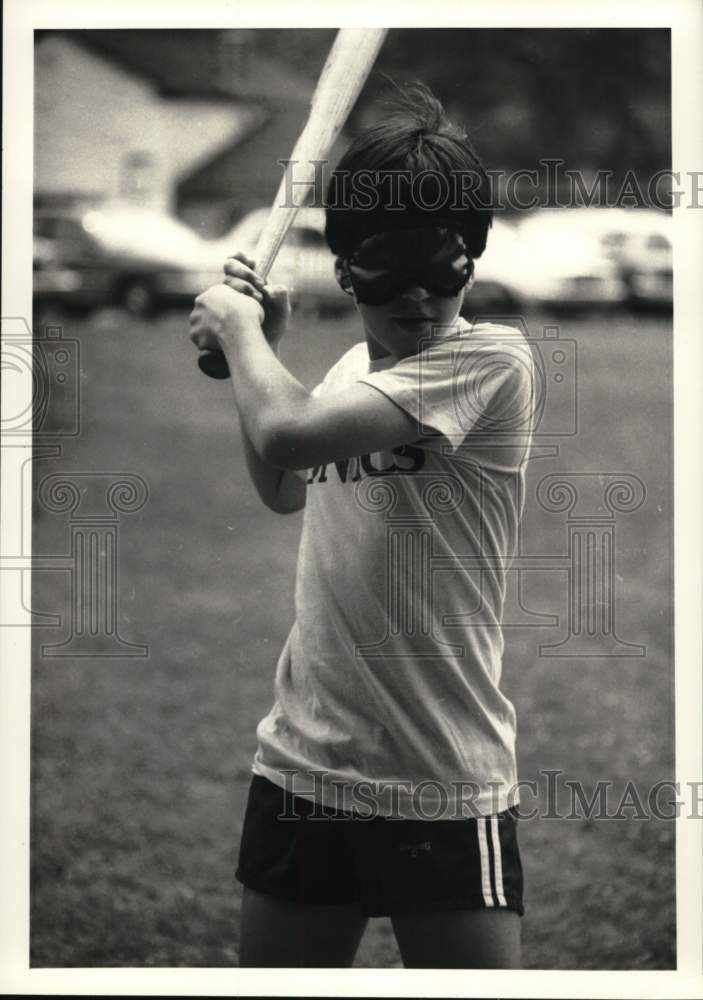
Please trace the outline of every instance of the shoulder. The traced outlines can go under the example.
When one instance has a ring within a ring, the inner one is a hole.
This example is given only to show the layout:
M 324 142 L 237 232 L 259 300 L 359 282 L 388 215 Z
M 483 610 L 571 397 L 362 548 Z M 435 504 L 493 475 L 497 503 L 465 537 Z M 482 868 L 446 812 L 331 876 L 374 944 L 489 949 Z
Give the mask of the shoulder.
M 457 350 L 466 355 L 469 362 L 473 361 L 482 368 L 487 364 L 496 365 L 512 375 L 511 382 L 516 379 L 533 381 L 535 372 L 534 359 L 532 349 L 526 336 L 520 329 L 506 324 L 483 322 L 472 325 L 460 332 L 456 339 Z
M 524 355 L 526 353 L 531 353 L 528 340 L 520 329 L 506 324 L 486 322 L 480 322 L 472 325 L 468 324 L 457 332 L 456 339 L 463 347 L 486 351 L 504 351 L 508 354 Z
M 361 341 L 350 348 L 341 356 L 329 370 L 327 374 L 331 374 L 336 371 L 344 369 L 352 366 L 365 365 L 368 363 L 368 349 L 365 341 Z
M 321 382 L 313 390 L 311 395 L 317 395 L 323 388 L 327 389 L 341 383 L 355 379 L 358 375 L 366 372 L 368 365 L 368 350 L 365 340 L 348 349 L 328 371 Z
M 425 355 L 428 361 L 436 361 L 438 365 L 451 359 L 455 368 L 458 359 L 464 359 L 467 365 L 483 365 L 491 359 L 502 366 L 510 369 L 531 371 L 533 366 L 532 350 L 527 339 L 520 329 L 504 324 L 485 322 L 470 324 L 463 320 L 453 329 L 442 333 L 426 348 Z

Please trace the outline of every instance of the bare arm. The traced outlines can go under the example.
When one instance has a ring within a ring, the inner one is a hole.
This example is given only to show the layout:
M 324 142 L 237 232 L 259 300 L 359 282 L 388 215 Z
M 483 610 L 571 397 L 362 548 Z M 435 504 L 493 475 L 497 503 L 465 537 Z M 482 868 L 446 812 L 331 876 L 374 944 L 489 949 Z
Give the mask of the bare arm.
M 252 260 L 241 253 L 226 261 L 226 283 L 209 288 L 197 298 L 190 320 L 192 341 L 200 348 L 222 349 L 228 361 L 235 402 L 245 433 L 255 455 L 251 456 L 257 477 L 261 471 L 254 458 L 279 470 L 301 470 L 356 455 L 385 450 L 417 440 L 421 432 L 416 420 L 375 388 L 359 382 L 336 394 L 315 397 L 284 367 L 277 355 L 277 342 L 290 308 L 285 288 L 265 285 L 252 269 Z M 263 493 L 270 500 L 275 483 L 268 474 Z
M 245 460 L 250 477 L 262 502 L 271 510 L 281 514 L 292 513 L 304 507 L 306 495 L 305 478 L 298 473 L 276 467 L 263 460 L 252 443 L 245 421 L 240 411 L 240 428 Z M 262 305 L 265 315 L 262 330 L 272 352 L 277 355 L 280 343 L 287 327 L 290 310 L 287 296 L 280 294 L 283 289 L 275 289 L 279 294 L 271 294 L 272 286 L 267 286 L 253 270 L 254 262 L 252 258 L 241 252 L 225 262 L 225 284 L 229 284 L 234 290 L 250 296 Z
M 253 297 L 236 292 L 224 285 L 216 285 L 198 297 L 191 318 L 192 338 L 199 347 L 223 349 L 228 362 L 235 402 L 251 445 L 263 462 L 280 469 L 301 470 L 356 455 L 385 450 L 417 440 L 421 432 L 416 420 L 375 388 L 359 382 L 339 393 L 315 397 L 284 367 L 264 335 L 261 324 L 261 310 Z
M 385 450 L 416 440 L 421 433 L 417 421 L 376 389 L 359 382 L 338 393 L 315 397 L 285 369 L 262 335 L 259 324 L 254 320 L 223 333 L 220 340 L 230 368 L 236 403 L 253 446 L 264 461 L 278 468 L 289 470 L 301 470 L 356 455 Z
M 277 468 L 263 461 L 252 444 L 243 421 L 240 416 L 240 426 L 246 463 L 252 481 L 262 502 L 271 510 L 280 514 L 292 513 L 305 507 L 306 491 L 305 480 L 299 472 Z

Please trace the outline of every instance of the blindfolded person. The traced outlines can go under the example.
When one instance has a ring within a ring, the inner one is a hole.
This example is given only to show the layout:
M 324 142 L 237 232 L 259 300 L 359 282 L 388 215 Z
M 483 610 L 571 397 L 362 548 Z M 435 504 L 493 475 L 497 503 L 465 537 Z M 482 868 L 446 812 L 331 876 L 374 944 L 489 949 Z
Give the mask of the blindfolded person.
M 325 235 L 335 260 L 336 279 L 355 302 L 364 338 L 344 354 L 311 393 L 285 368 L 277 353 L 290 313 L 287 291 L 262 280 L 251 257 L 237 252 L 225 263 L 225 282 L 199 295 L 191 317 L 191 335 L 197 347 L 223 350 L 229 364 L 249 472 L 265 506 L 281 514 L 305 508 L 295 584 L 295 619 L 276 666 L 274 706 L 260 722 L 237 872 L 243 891 L 240 963 L 244 966 L 351 966 L 369 916 L 390 916 L 404 964 L 409 967 L 519 967 L 523 877 L 518 847 L 514 707 L 500 690 L 505 576 L 516 548 L 532 430 L 533 368 L 531 352 L 521 332 L 499 323 L 468 323 L 460 313 L 492 225 L 488 178 L 466 134 L 447 119 L 440 104 L 425 86 L 404 87 L 383 119 L 356 137 L 330 178 Z

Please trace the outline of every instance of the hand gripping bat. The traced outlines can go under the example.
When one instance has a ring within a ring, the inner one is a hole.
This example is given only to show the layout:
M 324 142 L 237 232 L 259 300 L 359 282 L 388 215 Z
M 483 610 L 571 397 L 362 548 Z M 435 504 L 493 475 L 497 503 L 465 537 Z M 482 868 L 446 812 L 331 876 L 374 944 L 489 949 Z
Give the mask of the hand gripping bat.
M 315 162 L 326 158 L 338 136 L 367 78 L 388 30 L 344 28 L 338 31 L 314 92 L 306 122 L 294 148 L 254 254 L 258 272 L 265 280 L 299 208 L 307 197 L 315 182 Z M 199 368 L 208 376 L 219 379 L 227 378 L 230 374 L 223 352 L 203 350 L 198 359 Z M 295 186 L 291 182 L 293 168 L 296 176 Z

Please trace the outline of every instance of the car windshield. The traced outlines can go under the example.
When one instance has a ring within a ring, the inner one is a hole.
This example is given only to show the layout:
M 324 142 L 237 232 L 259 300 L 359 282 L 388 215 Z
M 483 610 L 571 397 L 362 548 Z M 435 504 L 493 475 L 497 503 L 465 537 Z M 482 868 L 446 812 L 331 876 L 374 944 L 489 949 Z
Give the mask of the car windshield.
M 137 250 L 149 255 L 157 255 L 165 250 L 182 254 L 197 253 L 203 242 L 196 232 L 177 220 L 160 213 L 131 209 L 118 211 L 90 211 L 83 220 L 85 229 L 103 243 L 114 248 Z

